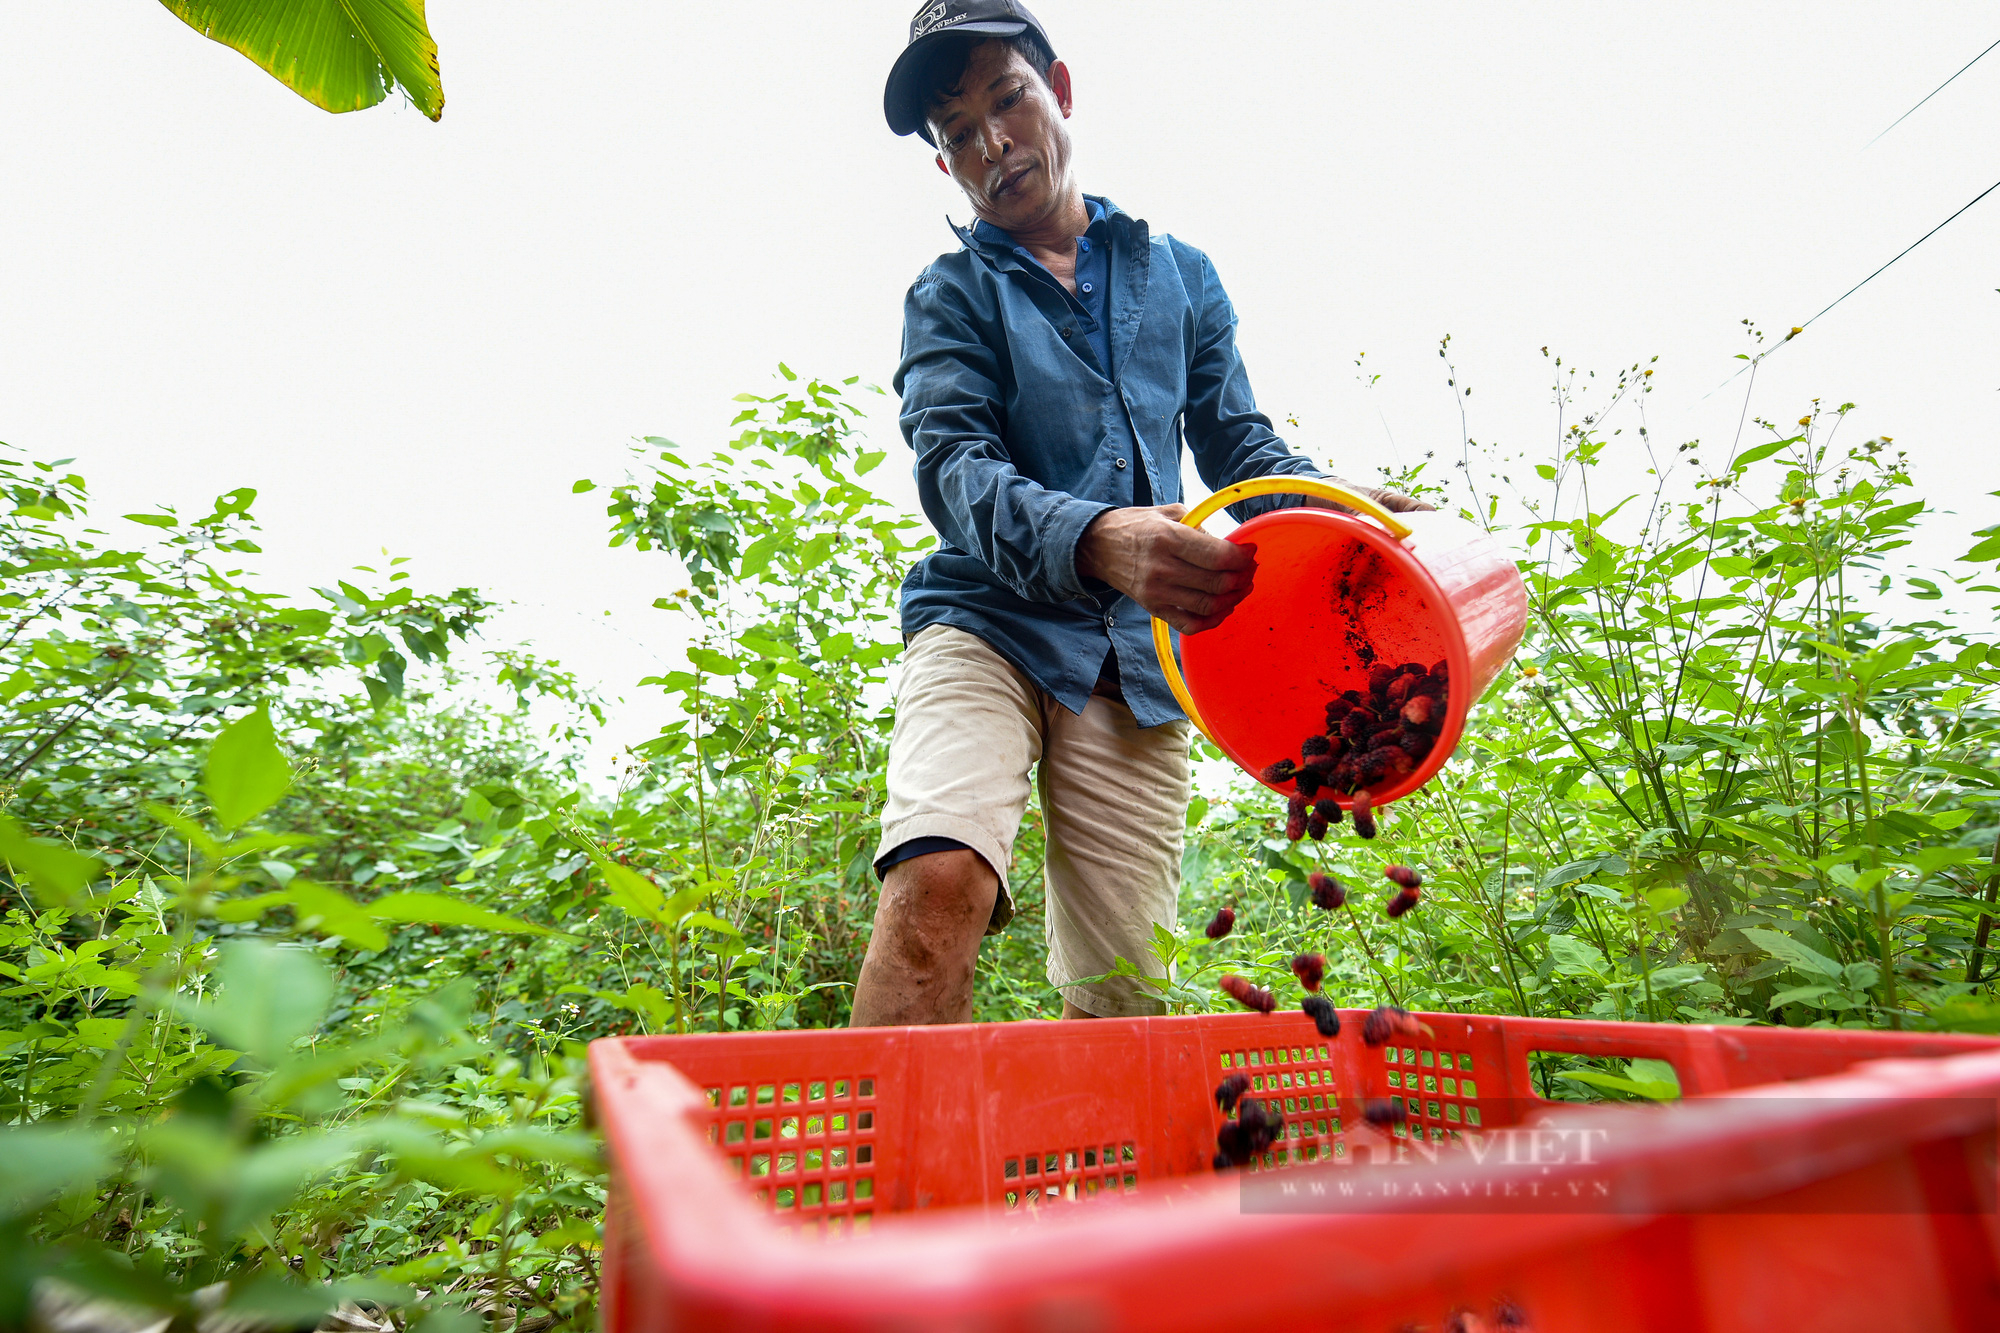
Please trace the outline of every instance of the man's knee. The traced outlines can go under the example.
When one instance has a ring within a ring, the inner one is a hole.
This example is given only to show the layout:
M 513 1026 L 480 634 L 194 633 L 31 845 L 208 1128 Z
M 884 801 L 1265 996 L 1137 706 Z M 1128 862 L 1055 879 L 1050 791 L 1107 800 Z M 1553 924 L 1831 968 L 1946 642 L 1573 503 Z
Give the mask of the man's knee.
M 888 869 L 876 918 L 876 932 L 915 965 L 935 965 L 943 955 L 963 946 L 968 935 L 975 940 L 983 935 L 998 894 L 998 877 L 982 856 L 968 849 L 953 849 L 913 857 Z

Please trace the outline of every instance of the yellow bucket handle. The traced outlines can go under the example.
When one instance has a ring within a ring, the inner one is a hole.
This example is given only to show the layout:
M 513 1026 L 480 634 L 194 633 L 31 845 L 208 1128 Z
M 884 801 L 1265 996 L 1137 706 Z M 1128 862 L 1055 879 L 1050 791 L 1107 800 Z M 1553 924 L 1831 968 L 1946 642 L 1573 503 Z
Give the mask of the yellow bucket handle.
M 1182 521 L 1195 528 L 1227 506 L 1249 498 L 1273 494 L 1296 494 L 1326 500 L 1346 506 L 1383 525 L 1398 542 L 1411 536 L 1411 529 L 1376 501 L 1340 483 L 1316 478 L 1287 475 L 1274 475 L 1244 481 L 1215 492 L 1189 512 Z M 1170 626 L 1156 615 L 1151 621 L 1157 657 L 1169 687 L 1188 718 L 1212 742 L 1216 741 L 1192 700 L 1173 652 Z

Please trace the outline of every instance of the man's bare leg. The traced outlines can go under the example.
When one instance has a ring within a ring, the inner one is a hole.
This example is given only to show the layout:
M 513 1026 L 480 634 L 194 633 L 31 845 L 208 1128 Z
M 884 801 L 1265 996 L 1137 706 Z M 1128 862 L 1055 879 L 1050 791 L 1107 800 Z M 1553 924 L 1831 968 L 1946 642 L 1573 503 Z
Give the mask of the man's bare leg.
M 852 1027 L 970 1022 L 972 1015 L 973 981 L 979 947 L 998 895 L 998 878 L 982 856 L 964 848 L 918 856 L 898 863 L 887 871 L 874 923 L 874 930 L 856 985 L 850 1023 Z
M 1095 1019 L 1101 1017 L 1078 1006 L 1065 997 L 1061 1016 L 1064 1020 L 1087 1019 Z

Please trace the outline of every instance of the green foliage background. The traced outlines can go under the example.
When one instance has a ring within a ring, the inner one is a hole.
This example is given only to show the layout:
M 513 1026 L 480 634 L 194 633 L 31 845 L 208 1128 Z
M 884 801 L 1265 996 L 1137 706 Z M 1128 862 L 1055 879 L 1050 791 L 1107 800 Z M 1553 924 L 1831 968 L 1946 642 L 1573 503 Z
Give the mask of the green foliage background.
M 691 636 L 686 667 L 641 682 L 675 701 L 673 722 L 626 756 L 615 788 L 586 784 L 581 759 L 604 714 L 555 662 L 478 642 L 491 605 L 476 592 L 421 593 L 395 561 L 293 599 L 258 583 L 252 491 L 230 492 L 198 519 L 160 510 L 92 526 L 84 481 L 64 462 L 0 455 L 0 858 L 0 1327 L 21 1323 L 38 1288 L 194 1317 L 218 1305 L 273 1324 L 310 1323 L 335 1304 L 393 1322 L 540 1329 L 593 1318 L 603 1174 L 581 1087 L 583 1043 L 602 1034 L 839 1026 L 869 933 L 899 579 L 931 539 L 873 491 L 854 388 L 782 370 L 775 393 L 743 396 L 734 439 L 716 448 L 644 440 L 624 481 L 576 484 L 606 506 L 611 542 L 657 564 Z M 1170 1008 L 1221 1008 L 1215 975 L 1236 970 L 1297 1000 L 1288 959 L 1321 950 L 1341 1004 L 1652 1021 L 2000 1029 L 1990 998 L 1989 911 L 2000 883 L 1989 584 L 2000 528 L 1985 529 L 1955 572 L 1930 574 L 1902 564 L 1919 524 L 1952 522 L 1922 502 L 1889 439 L 1840 444 L 1841 409 L 1810 409 L 1751 442 L 1656 451 L 1644 423 L 1649 366 L 1621 373 L 1602 408 L 1579 415 L 1575 374 L 1554 361 L 1555 439 L 1526 487 L 1467 439 L 1448 489 L 1419 469 L 1388 479 L 1462 509 L 1517 547 L 1533 601 L 1528 641 L 1442 778 L 1389 812 L 1379 842 L 1286 843 L 1281 807 L 1206 751 L 1188 825 L 1181 930 L 1160 936 Z M 1050 1019 L 1060 1004 L 1042 976 L 1039 814 L 1031 809 L 1011 876 L 1020 913 L 982 952 L 977 1011 L 983 1020 Z M 1547 1067 L 1550 1090 L 1581 1097 L 1672 1096 L 1657 1070 Z M 1372 896 L 1385 859 L 1424 870 L 1425 905 L 1391 923 Z M 1336 917 L 1309 906 L 1308 871 L 1338 873 L 1354 894 Z M 1198 925 L 1227 901 L 1243 924 L 1213 945 Z

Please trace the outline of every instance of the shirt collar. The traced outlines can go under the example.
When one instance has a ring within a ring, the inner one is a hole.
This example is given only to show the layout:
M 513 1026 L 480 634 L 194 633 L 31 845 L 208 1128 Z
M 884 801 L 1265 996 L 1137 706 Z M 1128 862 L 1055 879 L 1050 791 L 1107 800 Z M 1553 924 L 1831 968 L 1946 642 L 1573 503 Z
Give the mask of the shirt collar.
M 976 219 L 970 228 L 952 227 L 967 245 L 977 244 L 985 248 L 1009 250 L 1027 257 L 1033 258 L 1026 248 L 1015 242 L 1011 234 L 981 219 Z M 1087 232 L 1095 231 L 1112 217 L 1122 215 L 1122 210 L 1105 198 L 1083 195 L 1088 215 Z

